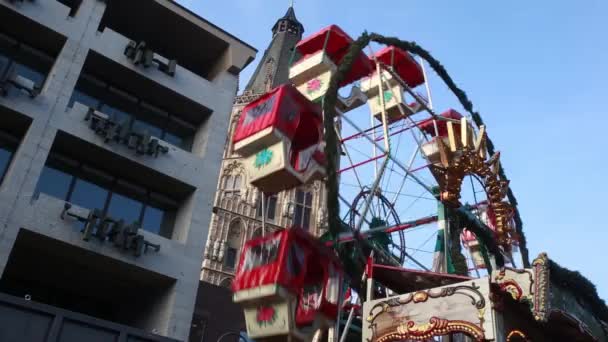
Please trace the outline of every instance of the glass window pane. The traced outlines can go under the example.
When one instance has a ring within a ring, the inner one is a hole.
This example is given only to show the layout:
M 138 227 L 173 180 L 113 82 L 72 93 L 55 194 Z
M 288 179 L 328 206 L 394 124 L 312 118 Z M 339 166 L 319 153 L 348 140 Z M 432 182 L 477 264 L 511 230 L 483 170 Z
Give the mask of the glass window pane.
M 103 113 L 108 115 L 111 119 L 120 124 L 123 124 L 130 121 L 131 119 L 131 115 L 127 113 L 109 105 L 105 104 L 103 104 L 101 108 L 101 110 Z
M 262 202 L 261 195 L 259 199 L 257 202 L 257 210 L 256 208 L 257 217 L 262 217 Z
M 297 190 L 296 193 L 296 203 L 300 204 L 304 203 L 304 192 L 300 190 Z
M 303 222 L 302 227 L 307 230 L 308 230 L 310 226 L 310 222 L 311 210 L 310 208 L 306 208 L 304 209 Z
M 231 176 L 226 176 L 224 179 L 223 189 L 226 190 L 230 189 L 228 187 L 230 183 L 231 185 L 232 180 Z
M 191 139 L 195 134 L 197 127 L 174 116 L 170 116 L 166 127 L 164 140 L 174 145 L 182 148 L 186 150 L 190 150 Z
M 274 220 L 275 218 L 276 205 L 277 201 L 277 197 L 276 196 L 272 196 L 271 198 L 270 196 L 267 206 L 268 206 L 267 211 L 267 218 L 270 220 Z
M 169 132 L 165 132 L 165 134 L 163 138 L 163 140 L 177 147 L 179 147 L 183 149 L 188 150 L 189 148 L 186 143 L 185 140 L 178 136 Z
M 226 253 L 224 260 L 224 265 L 228 268 L 233 270 L 236 264 L 237 250 L 234 248 L 231 247 L 227 248 Z
M 234 189 L 239 190 L 240 190 L 241 186 L 241 177 L 240 175 L 236 175 L 235 177 L 234 184 Z
M 294 215 L 293 224 L 296 226 L 301 226 L 302 224 L 302 207 L 298 205 L 297 204 L 294 211 Z
M 117 193 L 112 193 L 108 210 L 108 215 L 115 219 L 122 219 L 128 224 L 135 222 L 140 220 L 140 216 L 142 209 L 143 205 L 141 202 L 119 194 Z
M 37 85 L 35 86 L 41 87 L 44 82 L 45 78 L 45 75 L 26 66 L 18 63 L 15 63 L 15 71 L 16 71 L 18 75 L 22 76 L 32 81 Z
M 42 173 L 39 181 L 38 186 L 37 192 L 41 192 L 57 198 L 66 201 L 69 189 L 73 176 L 57 169 L 45 166 Z
M 310 192 L 306 192 L 306 199 L 305 203 L 307 206 L 311 206 L 312 204 L 312 193 Z
M 163 137 L 162 136 L 162 130 L 158 127 L 152 125 L 140 120 L 135 120 L 132 128 L 134 132 L 142 134 L 146 133 L 150 135 L 159 138 Z
M 148 205 L 145 210 L 144 213 L 143 225 L 142 226 L 144 230 L 157 234 L 160 234 L 163 223 L 165 212 L 162 210 Z
M 70 197 L 69 202 L 87 209 L 103 209 L 109 192 L 105 189 L 97 185 L 79 178 L 76 182 L 74 190 Z
M 68 105 L 69 108 L 73 107 L 73 102 L 78 102 L 88 107 L 92 108 L 97 109 L 99 105 L 99 100 L 81 91 L 75 89 L 71 96 L 70 101 Z
M 13 152 L 4 148 L 0 148 L 0 179 L 3 179 L 6 171 L 7 170 L 13 155 Z

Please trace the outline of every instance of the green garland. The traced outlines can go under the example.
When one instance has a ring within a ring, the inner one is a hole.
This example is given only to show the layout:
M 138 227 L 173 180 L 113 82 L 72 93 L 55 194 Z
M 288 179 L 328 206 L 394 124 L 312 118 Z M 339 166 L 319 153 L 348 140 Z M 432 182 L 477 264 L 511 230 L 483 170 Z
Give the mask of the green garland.
M 490 253 L 494 256 L 496 265 L 499 268 L 503 267 L 505 263 L 503 255 L 495 239 L 492 230 L 474 215 L 472 213 L 472 208 L 466 204 L 465 206 L 455 209 L 449 209 L 450 217 L 453 216 L 459 220 L 458 224 L 453 224 L 454 228 L 450 227 L 451 229 L 450 234 L 459 236 L 465 226 L 470 231 L 475 234 L 476 238 L 480 241 L 481 245 L 485 247 L 489 253 Z M 486 265 L 488 268 L 492 266 L 488 264 Z
M 570 270 L 561 266 L 549 258 L 549 272 L 552 283 L 570 292 L 581 302 L 587 303 L 596 318 L 604 322 L 608 322 L 608 308 L 604 300 L 599 297 L 595 285 L 579 272 Z
M 326 94 L 323 100 L 324 122 L 325 153 L 327 157 L 326 171 L 327 175 L 327 191 L 328 223 L 333 236 L 337 236 L 341 223 L 339 215 L 340 211 L 338 196 L 339 187 L 338 187 L 337 164 L 340 157 L 338 149 L 338 140 L 334 130 L 334 124 L 336 116 L 335 108 L 337 99 L 339 85 L 353 66 L 355 59 L 371 41 L 399 48 L 419 56 L 428 62 L 431 67 L 442 79 L 457 97 L 465 109 L 472 115 L 473 119 L 478 126 L 483 124 L 479 113 L 473 111 L 472 103 L 464 92 L 456 85 L 443 66 L 427 51 L 414 42 L 402 41 L 396 38 L 388 38 L 375 33 L 369 34 L 365 31 L 357 40 L 352 43 L 347 54 L 343 58 L 336 73 L 332 77 Z M 471 229 L 474 233 L 478 232 L 485 236 L 480 238 L 486 245 L 489 251 L 495 255 L 498 266 L 504 265 L 502 256 L 492 236 L 488 237 L 481 228 L 473 228 L 478 226 L 479 221 L 471 220 L 459 210 L 459 216 L 471 225 Z M 524 262 L 524 267 L 529 267 L 528 254 L 525 237 L 522 230 L 522 223 L 517 210 L 515 197 L 509 188 L 508 197 L 515 209 L 516 230 L 520 238 L 520 248 Z M 490 156 L 495 153 L 493 143 L 487 138 L 487 146 Z M 501 178 L 506 179 L 501 166 L 500 172 Z

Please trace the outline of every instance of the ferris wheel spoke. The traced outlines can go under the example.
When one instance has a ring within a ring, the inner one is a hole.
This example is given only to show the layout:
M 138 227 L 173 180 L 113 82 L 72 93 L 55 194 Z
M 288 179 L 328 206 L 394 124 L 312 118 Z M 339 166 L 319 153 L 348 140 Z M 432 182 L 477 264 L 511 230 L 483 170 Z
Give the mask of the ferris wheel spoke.
M 423 182 L 415 175 L 409 172 L 407 168 L 400 162 L 389 155 L 386 157 L 393 159 L 394 162 L 404 171 L 413 179 L 418 183 L 430 193 L 433 194 L 433 190 Z M 342 118 L 357 130 L 361 131 L 361 130 L 356 123 L 345 115 L 339 116 Z M 366 138 L 381 151 L 385 153 L 388 152 L 384 148 L 374 141 L 367 137 Z
M 342 148 L 344 149 L 344 153 L 345 153 L 350 163 L 351 167 L 354 165 L 349 151 L 348 150 L 348 146 L 347 148 L 346 144 L 342 144 Z M 357 171 L 356 167 L 353 167 L 352 169 L 360 189 L 361 190 L 363 190 L 363 186 Z M 339 129 L 335 126 L 335 130 L 339 140 L 341 140 L 341 137 Z

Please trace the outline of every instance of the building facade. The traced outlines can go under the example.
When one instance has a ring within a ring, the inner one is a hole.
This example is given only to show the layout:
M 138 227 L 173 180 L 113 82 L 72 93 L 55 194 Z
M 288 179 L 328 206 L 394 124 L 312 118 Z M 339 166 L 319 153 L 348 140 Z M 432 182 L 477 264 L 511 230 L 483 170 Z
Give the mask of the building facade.
M 199 283 L 200 267 L 209 227 L 218 174 L 223 165 L 225 138 L 240 71 L 255 58 L 255 49 L 171 0 L 44 0 L 0 2 L 0 263 L 0 292 L 8 295 L 181 340 L 188 338 Z
M 201 275 L 201 280 L 226 287 L 231 284 L 243 244 L 251 238 L 262 235 L 262 196 L 265 200 L 265 225 L 266 233 L 285 228 L 296 227 L 307 230 L 316 236 L 321 234 L 326 230 L 325 196 L 324 182 L 317 181 L 305 186 L 275 194 L 262 195 L 258 190 L 248 184 L 247 176 L 240 157 L 233 152 L 232 138 L 242 110 L 246 105 L 274 87 L 289 82 L 288 76 L 295 46 L 302 37 L 304 30 L 303 25 L 297 20 L 294 9 L 290 7 L 285 15 L 277 20 L 272 29 L 272 39 L 249 82 L 241 95 L 236 97 L 232 112 L 214 204 L 214 213 L 211 220 Z

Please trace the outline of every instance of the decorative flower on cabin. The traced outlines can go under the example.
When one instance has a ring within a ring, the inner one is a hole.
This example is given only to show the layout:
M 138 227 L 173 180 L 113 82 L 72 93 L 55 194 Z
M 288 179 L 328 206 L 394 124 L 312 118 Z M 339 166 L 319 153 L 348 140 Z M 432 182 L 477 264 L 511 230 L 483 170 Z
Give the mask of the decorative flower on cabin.
M 255 158 L 254 165 L 257 169 L 259 169 L 267 165 L 271 162 L 273 156 L 273 152 L 267 148 L 265 148 L 265 149 L 257 153 Z
M 261 305 L 257 310 L 256 321 L 259 326 L 273 325 L 276 320 L 277 316 L 276 310 L 271 306 L 267 306 Z
M 314 93 L 320 90 L 323 84 L 323 82 L 319 79 L 316 78 L 311 80 L 307 83 L 307 93 L 310 94 Z
M 384 103 L 387 104 L 393 99 L 393 94 L 392 90 L 387 90 L 385 91 L 384 92 Z M 377 97 L 377 99 L 378 105 L 382 105 L 382 103 L 380 97 Z

